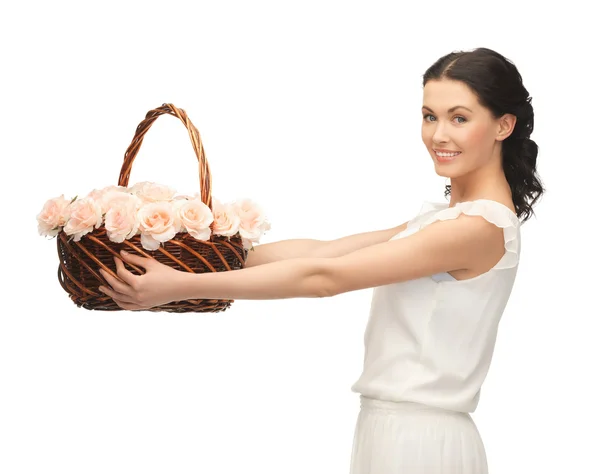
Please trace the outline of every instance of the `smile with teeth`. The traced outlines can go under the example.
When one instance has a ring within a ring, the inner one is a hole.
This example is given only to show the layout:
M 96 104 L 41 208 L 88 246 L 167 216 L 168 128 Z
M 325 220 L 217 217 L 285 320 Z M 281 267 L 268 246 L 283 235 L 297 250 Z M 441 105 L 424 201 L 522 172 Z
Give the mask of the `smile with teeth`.
M 451 157 L 459 155 L 462 152 L 456 152 L 452 153 L 442 152 L 435 151 L 435 153 L 437 156 L 444 157 Z

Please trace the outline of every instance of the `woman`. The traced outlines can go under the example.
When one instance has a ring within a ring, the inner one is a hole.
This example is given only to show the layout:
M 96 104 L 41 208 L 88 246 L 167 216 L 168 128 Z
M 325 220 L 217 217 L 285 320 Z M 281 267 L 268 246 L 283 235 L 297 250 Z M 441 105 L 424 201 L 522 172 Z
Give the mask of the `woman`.
M 536 175 L 537 146 L 530 138 L 534 116 L 530 97 L 515 66 L 500 54 L 482 47 L 473 51 L 451 53 L 439 59 L 424 74 L 422 138 L 438 175 L 451 178 L 444 194 L 451 197 L 448 203 L 425 203 L 417 216 L 397 227 L 345 237 L 329 242 L 299 239 L 259 245 L 250 253 L 244 270 L 198 275 L 180 272 L 150 259 L 125 254 L 123 260 L 145 267 L 146 273 L 140 277 L 131 273 L 117 260 L 118 273 L 123 283 L 103 272 L 111 288 L 102 288 L 122 309 L 137 310 L 184 299 L 273 299 L 332 296 L 359 289 L 374 288 L 370 319 L 366 329 L 364 371 L 351 390 L 361 394 L 361 407 L 354 438 L 351 470 L 353 474 L 429 473 L 484 474 L 488 471 L 484 446 L 470 414 L 477 408 L 481 387 L 490 365 L 498 324 L 513 287 L 520 257 L 520 225 L 532 215 L 532 206 L 545 190 Z

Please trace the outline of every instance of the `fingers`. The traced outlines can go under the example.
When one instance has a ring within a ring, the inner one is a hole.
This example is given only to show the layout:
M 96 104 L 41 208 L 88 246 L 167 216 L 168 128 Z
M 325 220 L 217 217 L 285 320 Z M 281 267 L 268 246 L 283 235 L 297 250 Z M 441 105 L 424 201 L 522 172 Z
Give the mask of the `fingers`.
M 114 277 L 109 273 L 100 268 L 99 270 L 102 275 L 108 284 L 117 292 L 121 294 L 131 298 L 133 295 L 133 289 L 130 285 L 125 282 L 123 282 Z
M 156 262 L 151 258 L 143 257 L 129 253 L 123 250 L 122 249 L 121 255 L 124 260 L 129 263 L 140 266 L 147 269 Z
M 102 269 L 98 269 L 110 287 L 102 285 L 99 290 L 113 299 L 119 307 L 126 310 L 137 311 L 147 309 L 138 304 L 138 294 L 140 279 L 144 276 L 132 274 L 125 266 L 123 261 L 141 267 L 147 270 L 157 262 L 151 258 L 142 257 L 122 251 L 121 256 L 122 260 L 115 257 L 116 270 L 117 278 Z
M 117 305 L 124 310 L 135 311 L 139 311 L 147 309 L 133 303 L 128 303 L 118 300 L 114 300 Z
M 135 302 L 132 297 L 126 294 L 120 292 L 108 287 L 104 286 L 100 286 L 98 291 L 100 291 L 113 299 L 120 307 L 122 303 L 123 304 L 131 305 L 135 305 Z M 103 274 L 105 273 L 101 270 Z
M 124 264 L 120 259 L 115 257 L 114 259 L 116 266 L 117 274 L 124 282 L 133 287 L 135 286 L 139 277 L 135 275 L 125 268 Z
M 132 299 L 128 296 L 113 290 L 113 289 L 102 286 L 98 288 L 101 292 L 112 298 L 119 307 L 125 310 L 136 311 L 140 311 L 148 308 L 143 307 L 132 301 Z

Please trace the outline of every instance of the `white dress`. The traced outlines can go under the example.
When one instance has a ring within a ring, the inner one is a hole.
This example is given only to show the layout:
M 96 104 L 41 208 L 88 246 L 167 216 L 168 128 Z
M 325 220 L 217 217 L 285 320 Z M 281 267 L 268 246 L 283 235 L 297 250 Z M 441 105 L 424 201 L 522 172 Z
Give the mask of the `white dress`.
M 421 210 L 394 239 L 406 237 L 437 221 L 455 218 L 462 214 L 480 216 L 504 230 L 505 253 L 492 269 L 473 278 L 460 281 L 445 273 L 374 288 L 369 319 L 364 335 L 365 351 L 363 372 L 350 390 L 360 394 L 361 408 L 357 421 L 352 452 L 351 474 L 484 474 L 488 472 L 484 445 L 469 413 L 476 410 L 482 386 L 490 366 L 500 320 L 512 290 L 517 271 L 520 253 L 520 220 L 507 206 L 495 201 L 480 199 L 459 203 L 450 208 L 448 203 L 425 202 Z

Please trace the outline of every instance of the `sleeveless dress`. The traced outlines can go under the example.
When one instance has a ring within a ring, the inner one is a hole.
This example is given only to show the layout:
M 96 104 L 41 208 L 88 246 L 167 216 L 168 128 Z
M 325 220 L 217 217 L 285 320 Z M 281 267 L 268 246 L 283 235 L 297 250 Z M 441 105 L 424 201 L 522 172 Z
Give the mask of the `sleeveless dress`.
M 448 272 L 374 288 L 369 318 L 364 335 L 365 350 L 363 372 L 350 390 L 360 394 L 360 410 L 355 430 L 351 461 L 351 474 L 488 474 L 484 444 L 470 415 L 477 407 L 482 386 L 490 366 L 500 320 L 514 285 L 520 254 L 520 221 L 510 208 L 496 201 L 480 199 L 456 204 L 425 202 L 419 213 L 408 224 L 406 229 L 390 240 L 406 237 L 437 221 L 455 218 L 462 214 L 481 217 L 503 229 L 505 252 L 493 268 L 482 274 L 466 280 L 455 280 Z

